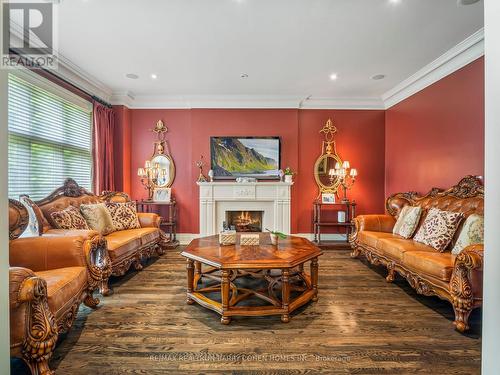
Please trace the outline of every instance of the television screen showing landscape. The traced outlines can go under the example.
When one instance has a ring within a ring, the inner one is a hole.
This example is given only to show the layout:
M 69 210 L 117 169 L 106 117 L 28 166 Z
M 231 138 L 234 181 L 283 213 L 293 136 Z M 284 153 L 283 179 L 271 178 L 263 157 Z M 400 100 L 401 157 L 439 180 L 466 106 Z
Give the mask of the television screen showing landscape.
M 239 177 L 252 177 L 260 179 L 272 179 L 279 178 L 280 160 L 280 137 L 211 137 L 211 168 L 214 172 L 214 177 L 220 179 L 229 179 Z

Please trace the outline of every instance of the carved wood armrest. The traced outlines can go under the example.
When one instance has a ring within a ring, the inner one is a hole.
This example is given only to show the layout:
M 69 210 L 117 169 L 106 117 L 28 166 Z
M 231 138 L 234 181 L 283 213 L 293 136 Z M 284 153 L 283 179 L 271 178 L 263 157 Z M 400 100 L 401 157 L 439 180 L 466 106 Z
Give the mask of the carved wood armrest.
M 111 260 L 108 253 L 106 239 L 99 235 L 95 235 L 84 242 L 84 251 L 88 272 L 88 289 L 91 297 L 93 291 L 99 288 L 107 290 L 107 283 L 112 271 L 112 267 Z M 95 306 L 100 302 L 97 298 L 95 299 L 87 299 L 86 303 Z
M 21 353 L 26 362 L 31 369 L 33 373 L 52 373 L 48 367 L 48 363 L 56 344 L 58 336 L 58 331 L 55 319 L 49 308 L 47 300 L 47 284 L 44 280 L 34 275 L 32 271 L 25 268 L 17 267 L 11 267 L 9 271 L 10 302 L 11 318 L 11 331 L 14 331 L 14 337 L 16 336 L 15 331 L 20 329 L 20 325 L 24 325 L 22 329 L 22 336 Z M 23 304 L 27 305 L 25 309 L 16 309 Z M 11 348 L 15 349 L 17 343 L 11 343 Z
M 456 316 L 455 323 L 458 330 L 462 332 L 469 328 L 467 323 L 468 317 L 473 308 L 482 304 L 482 275 L 484 248 L 482 243 L 477 245 L 472 245 L 464 249 L 456 258 L 452 275 L 450 282 L 450 292 Z

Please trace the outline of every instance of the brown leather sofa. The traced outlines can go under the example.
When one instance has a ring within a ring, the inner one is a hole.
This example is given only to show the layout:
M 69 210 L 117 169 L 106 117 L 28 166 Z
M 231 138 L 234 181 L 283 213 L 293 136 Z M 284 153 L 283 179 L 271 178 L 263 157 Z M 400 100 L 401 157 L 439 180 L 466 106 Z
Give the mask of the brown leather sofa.
M 165 251 L 168 240 L 160 228 L 160 216 L 153 213 L 138 213 L 139 222 L 142 228 L 117 231 L 104 236 L 105 241 L 111 264 L 111 274 L 115 276 L 122 275 L 133 265 L 136 270 L 142 269 L 141 260 L 156 255 L 162 255 Z M 63 210 L 71 204 L 79 208 L 81 204 L 89 204 L 105 202 L 126 202 L 131 200 L 127 194 L 119 192 L 104 192 L 99 197 L 81 187 L 72 179 L 67 179 L 62 187 L 57 189 L 47 197 L 35 202 L 30 202 L 38 222 L 41 236 L 72 236 L 77 233 L 88 236 L 95 231 L 56 229 L 51 217 L 51 212 Z M 104 296 L 111 293 L 106 279 L 100 286 L 100 291 Z
M 448 211 L 461 212 L 466 217 L 472 214 L 483 215 L 484 199 L 484 192 L 481 180 L 473 176 L 467 176 L 449 190 L 432 189 L 428 194 L 421 196 L 414 192 L 396 194 L 389 197 L 386 202 L 387 215 L 363 215 L 356 217 L 353 221 L 355 229 L 350 238 L 353 258 L 363 254 L 371 264 L 387 266 L 388 271 L 387 282 L 393 282 L 396 272 L 403 276 L 418 293 L 429 296 L 434 295 L 450 302 L 453 306 L 455 314 L 454 325 L 461 333 L 469 329 L 468 319 L 472 309 L 482 306 L 482 286 L 483 244 L 466 247 L 457 257 L 449 252 L 459 235 L 461 227 L 459 227 L 447 251 L 442 253 L 426 245 L 392 234 L 392 230 L 401 209 L 406 205 L 419 206 L 425 209 L 433 207 Z M 425 216 L 425 211 L 421 219 L 421 223 Z
M 10 307 L 10 345 L 12 357 L 21 357 L 27 364 L 33 374 L 53 374 L 47 365 L 56 344 L 59 333 L 69 330 L 76 316 L 81 302 L 92 308 L 98 305 L 99 299 L 93 297 L 93 292 L 103 280 L 109 278 L 110 266 L 106 252 L 105 240 L 95 232 L 69 235 L 19 238 L 28 225 L 28 210 L 19 201 L 9 200 L 9 229 L 10 239 L 9 250 L 10 260 L 9 285 Z

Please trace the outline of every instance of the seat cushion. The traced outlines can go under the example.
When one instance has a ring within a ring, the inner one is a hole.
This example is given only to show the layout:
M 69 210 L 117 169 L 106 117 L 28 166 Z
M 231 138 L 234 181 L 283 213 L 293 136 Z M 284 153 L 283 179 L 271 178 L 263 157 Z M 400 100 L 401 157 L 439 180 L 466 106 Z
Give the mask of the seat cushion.
M 56 317 L 56 319 L 68 309 L 76 300 L 80 298 L 82 291 L 87 287 L 87 271 L 85 267 L 67 267 L 57 269 L 35 272 L 35 274 L 47 282 L 48 302 L 50 309 Z
M 125 230 L 114 232 L 106 236 L 108 251 L 110 257 L 112 261 L 120 260 L 137 251 L 141 246 L 141 240 L 139 236 L 134 231 L 136 230 Z
M 384 238 L 380 239 L 377 244 L 377 249 L 380 254 L 389 256 L 392 259 L 398 261 L 403 261 L 403 254 L 408 251 L 436 252 L 432 247 L 416 242 L 412 240 L 402 238 L 399 236 L 392 236 L 394 237 Z
M 160 235 L 159 229 L 158 228 L 150 227 L 145 227 L 147 228 L 134 229 L 134 230 L 140 238 L 141 240 L 141 244 L 144 245 L 154 242 L 155 242 L 159 239 Z
M 454 256 L 449 252 L 440 253 L 434 250 L 430 251 L 408 251 L 403 254 L 403 264 L 407 267 L 417 272 L 421 272 L 435 277 L 445 281 L 449 281 L 453 270 Z
M 396 238 L 396 236 L 391 233 L 384 232 L 368 231 L 360 231 L 358 234 L 358 240 L 359 242 L 367 245 L 374 248 L 377 246 L 378 240 L 382 239 L 383 238 Z

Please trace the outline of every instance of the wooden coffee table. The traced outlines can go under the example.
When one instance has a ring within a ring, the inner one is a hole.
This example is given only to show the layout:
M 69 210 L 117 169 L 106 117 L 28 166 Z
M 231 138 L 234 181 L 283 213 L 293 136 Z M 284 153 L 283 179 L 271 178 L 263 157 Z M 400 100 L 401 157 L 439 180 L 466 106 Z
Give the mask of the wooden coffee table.
M 181 255 L 187 258 L 187 304 L 196 303 L 221 314 L 221 323 L 229 324 L 232 316 L 256 316 L 281 315 L 281 322 L 289 322 L 291 312 L 310 301 L 317 301 L 318 285 L 318 257 L 322 254 L 321 250 L 307 239 L 291 236 L 284 240 L 280 240 L 277 246 L 272 246 L 269 233 L 261 233 L 260 246 L 242 246 L 238 245 L 222 246 L 218 244 L 218 235 L 193 240 Z M 306 262 L 310 262 L 310 275 L 303 269 Z

